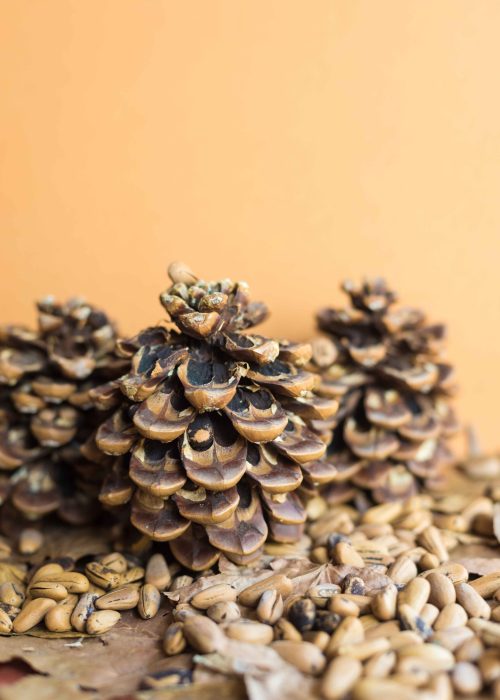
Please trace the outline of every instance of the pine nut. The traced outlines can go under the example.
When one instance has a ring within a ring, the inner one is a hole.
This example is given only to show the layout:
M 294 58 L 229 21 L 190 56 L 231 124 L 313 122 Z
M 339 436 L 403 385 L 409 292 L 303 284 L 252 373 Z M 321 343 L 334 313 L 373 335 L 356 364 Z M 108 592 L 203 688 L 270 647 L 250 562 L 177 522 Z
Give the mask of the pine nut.
M 164 556 L 160 553 L 156 553 L 150 557 L 145 570 L 145 582 L 153 585 L 160 591 L 167 589 L 171 582 L 171 575 Z
M 478 662 L 484 652 L 484 646 L 479 638 L 473 634 L 471 637 L 465 640 L 456 650 L 452 649 L 454 651 L 456 660 L 461 661 Z M 468 630 L 470 628 L 463 628 Z
M 416 564 L 406 555 L 400 555 L 394 563 L 388 569 L 387 574 L 393 581 L 396 584 L 406 584 L 417 576 L 418 572 Z
M 212 653 L 218 651 L 222 651 L 226 642 L 226 638 L 222 631 L 215 622 L 206 617 L 199 615 L 195 615 L 187 618 L 184 622 L 183 632 L 188 643 L 197 651 L 201 653 Z
M 282 597 L 275 589 L 264 591 L 257 606 L 256 613 L 257 617 L 261 622 L 272 625 L 276 623 L 282 616 L 284 607 Z
M 500 587 L 500 572 L 496 572 L 479 577 L 475 581 L 470 582 L 470 586 L 483 598 L 490 598 Z
M 120 611 L 132 609 L 136 607 L 139 601 L 139 592 L 136 587 L 126 585 L 109 592 L 98 598 L 95 603 L 95 608 L 102 610 L 116 610 Z
M 307 594 L 318 608 L 325 608 L 330 598 L 335 594 L 340 592 L 341 588 L 336 584 L 322 584 L 309 588 Z
M 339 656 L 330 661 L 321 683 L 321 694 L 328 700 L 339 700 L 349 693 L 362 674 L 362 663 L 357 659 Z
M 151 584 L 145 584 L 139 589 L 138 611 L 140 616 L 144 619 L 150 619 L 157 615 L 161 602 L 161 595 L 157 588 Z
M 361 523 L 371 523 L 382 524 L 391 523 L 399 517 L 403 508 L 403 503 L 396 501 L 392 501 L 372 507 L 366 510 L 361 519 Z
M 105 567 L 120 574 L 126 573 L 128 566 L 127 561 L 121 553 L 113 552 L 104 556 L 100 559 L 100 563 Z
M 122 575 L 104 566 L 98 562 L 90 562 L 86 565 L 85 569 L 87 577 L 96 585 L 107 591 L 118 586 L 122 583 Z
M 346 617 L 341 622 L 331 637 L 330 642 L 325 653 L 329 658 L 337 654 L 339 649 L 349 645 L 355 645 L 364 641 L 365 635 L 363 626 L 360 619 L 355 617 Z
M 226 623 L 241 619 L 241 613 L 238 605 L 234 602 L 228 602 L 224 601 L 224 602 L 217 603 L 209 607 L 206 612 L 209 618 L 210 618 L 217 623 Z
M 398 593 L 398 606 L 406 604 L 415 610 L 416 613 L 420 613 L 427 602 L 429 598 L 431 590 L 430 582 L 426 579 L 421 577 L 417 577 L 410 581 L 409 581 L 403 590 Z
M 241 619 L 228 624 L 225 630 L 227 637 L 237 640 L 245 642 L 268 645 L 273 639 L 273 628 L 269 625 L 246 619 Z
M 95 601 L 98 595 L 91 593 L 83 593 L 80 597 L 71 615 L 70 619 L 72 627 L 78 631 L 82 632 L 85 631 L 87 621 L 90 616 L 95 610 Z
M 467 624 L 468 617 L 466 612 L 461 605 L 455 603 L 451 603 L 443 607 L 437 619 L 434 624 L 435 631 L 451 628 L 463 626 Z
M 449 560 L 448 552 L 443 542 L 440 531 L 436 527 L 431 525 L 423 530 L 419 535 L 417 539 L 418 543 L 424 547 L 429 552 L 437 557 L 441 563 Z
M 332 597 L 329 604 L 329 610 L 343 617 L 350 616 L 354 616 L 356 617 L 360 615 L 360 608 L 355 602 L 344 595 L 339 594 Z
M 38 577 L 36 582 L 37 586 L 42 580 L 45 583 L 50 583 L 63 586 L 67 591 L 69 593 L 74 593 L 76 594 L 88 592 L 89 588 L 89 580 L 85 575 L 71 571 L 68 572 L 64 571 L 60 573 L 50 574 L 45 575 L 43 578 Z M 30 593 L 33 589 L 35 584 L 31 581 L 29 589 L 28 589 Z
M 385 678 L 392 672 L 396 664 L 396 653 L 392 650 L 377 654 L 370 658 L 366 663 L 364 667 L 364 675 L 368 677 L 379 678 Z
M 70 594 L 67 598 L 50 609 L 45 616 L 44 623 L 49 631 L 58 632 L 64 632 L 72 630 L 71 617 L 78 600 L 78 596 L 75 594 Z
M 488 620 L 491 615 L 491 611 L 490 607 L 473 586 L 467 583 L 466 582 L 455 584 L 455 587 L 457 600 L 462 606 L 470 617 L 482 618 Z
M 297 668 L 303 673 L 313 675 L 317 675 L 322 672 L 326 664 L 326 659 L 319 649 L 315 645 L 305 641 L 301 641 L 279 640 L 272 643 L 271 648 L 279 654 L 283 659 Z
M 86 622 L 86 631 L 90 634 L 103 634 L 110 630 L 120 619 L 121 617 L 120 613 L 114 610 L 101 610 L 91 613 Z
M 20 584 L 10 582 L 6 582 L 0 585 L 0 602 L 17 607 L 20 607 L 24 601 L 25 596 Z
M 50 575 L 62 574 L 64 571 L 63 567 L 59 564 L 55 563 L 49 563 L 40 567 L 35 571 L 30 580 L 30 586 L 34 583 L 39 580 L 50 580 Z
M 336 564 L 342 564 L 361 568 L 365 566 L 365 562 L 361 556 L 348 542 L 340 541 L 335 544 L 332 553 L 332 561 Z
M 0 609 L 0 634 L 8 634 L 12 631 L 13 623 L 11 619 L 8 614 L 4 611 Z
M 435 644 L 416 644 L 405 646 L 398 650 L 399 658 L 407 657 L 411 657 L 417 660 L 426 668 L 430 671 L 448 671 L 453 668 L 455 661 L 452 653 L 448 650 Z
M 137 566 L 133 566 L 121 575 L 120 584 L 125 585 L 139 581 L 143 579 L 145 574 L 145 570 L 141 567 Z
M 456 664 L 452 672 L 451 677 L 454 689 L 461 695 L 476 695 L 482 690 L 482 679 L 478 668 L 471 663 L 463 661 Z
M 429 602 L 441 609 L 446 605 L 455 602 L 456 598 L 456 594 L 454 586 L 451 580 L 442 573 L 433 572 L 426 576 L 431 588 L 429 598 Z
M 292 581 L 286 576 L 282 574 L 274 574 L 243 589 L 238 596 L 238 602 L 242 605 L 252 607 L 256 606 L 263 592 L 269 589 L 274 589 L 285 598 L 292 592 Z
M 303 640 L 311 643 L 318 647 L 320 651 L 324 652 L 329 643 L 330 639 L 330 635 L 326 632 L 322 631 L 312 631 L 308 632 L 303 635 Z
M 21 611 L 15 619 L 13 623 L 13 631 L 19 634 L 26 632 L 35 626 L 43 620 L 46 614 L 56 603 L 53 599 L 45 598 L 37 598 L 26 602 Z
M 367 640 L 356 644 L 342 645 L 337 650 L 337 654 L 340 656 L 349 656 L 363 661 L 370 658 L 372 656 L 387 651 L 391 648 L 390 641 L 386 638 L 374 638 L 376 639 Z
M 436 643 L 444 647 L 453 652 L 467 641 L 474 638 L 474 632 L 468 627 L 461 626 L 457 627 L 449 627 L 435 632 L 432 638 L 432 642 Z
M 383 621 L 394 619 L 396 615 L 396 604 L 398 596 L 398 592 L 397 587 L 393 584 L 389 584 L 376 594 L 375 594 L 371 600 L 371 608 L 373 613 L 378 620 Z
M 18 546 L 20 553 L 26 555 L 31 555 L 39 551 L 42 546 L 44 541 L 43 534 L 38 530 L 30 528 L 25 528 L 20 534 Z
M 420 613 L 421 619 L 430 627 L 432 627 L 439 614 L 439 608 L 432 604 L 426 603 L 423 607 Z
M 302 636 L 295 626 L 289 621 L 283 618 L 275 624 L 274 629 L 274 636 L 276 640 L 293 641 L 302 641 Z
M 182 653 L 186 646 L 186 641 L 183 632 L 184 623 L 175 622 L 169 626 L 166 631 L 163 638 L 163 648 L 167 656 L 173 656 Z
M 427 577 L 432 573 L 437 573 L 445 575 L 453 584 L 465 582 L 468 580 L 468 571 L 464 566 L 456 562 L 451 562 L 451 561 L 439 565 L 430 571 L 423 572 L 422 576 Z
M 220 602 L 232 602 L 236 600 L 237 594 L 236 590 L 228 584 L 217 584 L 204 589 L 193 596 L 190 601 L 191 605 L 196 608 L 202 610 L 207 610 L 210 606 Z

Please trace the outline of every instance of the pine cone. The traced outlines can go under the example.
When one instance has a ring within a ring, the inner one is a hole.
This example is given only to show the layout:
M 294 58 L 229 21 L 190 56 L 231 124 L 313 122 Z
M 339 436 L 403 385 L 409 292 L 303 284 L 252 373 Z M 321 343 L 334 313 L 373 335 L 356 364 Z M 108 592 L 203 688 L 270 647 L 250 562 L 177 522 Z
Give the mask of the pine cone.
M 312 419 L 328 419 L 337 409 L 337 402 L 314 395 L 318 378 L 303 367 L 311 357 L 310 345 L 283 343 L 245 332 L 267 317 L 265 305 L 250 302 L 247 284 L 233 281 L 204 282 L 179 263 L 168 268 L 173 284 L 160 298 L 174 325 L 148 328 L 132 339 L 118 343 L 118 352 L 132 361 L 129 373 L 91 393 L 98 406 L 107 409 L 113 404 L 118 408 L 98 429 L 95 443 L 104 453 L 117 457 L 101 491 L 101 502 L 113 507 L 131 501 L 130 519 L 135 528 L 155 541 L 169 541 L 172 553 L 182 564 L 200 571 L 216 561 L 221 551 L 234 561 L 242 564 L 258 556 L 268 535 L 284 543 L 300 538 L 306 513 L 296 492 L 311 461 L 319 459 L 325 453 L 325 444 L 309 427 Z
M 99 504 L 96 498 L 102 481 L 94 464 L 81 458 L 80 447 L 95 427 L 94 412 L 89 395 L 90 389 L 106 380 L 119 376 L 126 366 L 125 362 L 114 354 L 116 335 L 114 328 L 104 313 L 95 309 L 80 299 L 73 299 L 62 306 L 49 297 L 38 303 L 38 331 L 33 331 L 16 326 L 0 327 L 0 503 L 8 502 L 31 520 L 56 511 L 67 521 L 77 523 L 88 520 Z
M 349 296 L 350 304 L 346 309 L 324 309 L 317 315 L 318 327 L 328 335 L 313 342 L 313 358 L 310 367 L 321 375 L 320 395 L 340 402 L 337 415 L 325 421 L 314 421 L 311 427 L 322 435 L 329 445 L 325 458 L 317 462 L 313 481 L 317 484 L 329 484 L 322 491 L 331 503 L 350 500 L 361 489 L 370 494 L 376 503 L 410 496 L 418 491 L 419 486 L 436 487 L 442 480 L 445 468 L 452 459 L 446 440 L 459 428 L 448 399 L 453 391 L 453 370 L 443 359 L 444 325 L 429 325 L 424 314 L 415 308 L 394 307 L 396 296 L 382 279 L 373 279 L 358 285 L 347 280 L 341 289 Z

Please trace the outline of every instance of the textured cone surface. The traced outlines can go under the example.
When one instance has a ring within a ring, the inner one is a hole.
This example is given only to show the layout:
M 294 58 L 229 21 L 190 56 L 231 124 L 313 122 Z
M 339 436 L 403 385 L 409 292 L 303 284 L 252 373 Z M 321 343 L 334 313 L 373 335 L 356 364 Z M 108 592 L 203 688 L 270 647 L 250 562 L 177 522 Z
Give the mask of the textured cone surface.
M 135 528 L 153 540 L 171 542 L 172 553 L 187 567 L 203 569 L 223 552 L 235 562 L 247 563 L 257 557 L 271 529 L 291 541 L 301 536 L 305 513 L 301 500 L 289 493 L 299 489 L 307 465 L 323 455 L 326 448 L 321 436 L 313 427 L 314 420 L 329 420 L 338 410 L 338 401 L 316 395 L 317 376 L 303 367 L 311 358 L 310 345 L 273 341 L 248 331 L 268 315 L 264 304 L 250 302 L 247 284 L 228 280 L 209 282 L 197 279 L 190 271 L 177 264 L 170 268 L 172 285 L 160 298 L 173 323 L 144 330 L 133 338 L 118 342 L 118 353 L 129 361 L 129 370 L 120 379 L 90 392 L 97 405 L 107 409 L 114 403 L 115 409 L 96 431 L 95 440 L 100 450 L 118 461 L 108 471 L 100 497 L 105 505 L 120 505 L 130 501 L 130 519 Z M 124 464 L 128 470 L 126 486 Z
M 26 516 L 33 519 L 55 511 L 68 522 L 80 525 L 95 516 L 101 480 L 94 464 L 82 456 L 80 447 L 91 434 L 96 424 L 96 412 L 88 394 L 91 389 L 121 374 L 128 364 L 114 353 L 116 331 L 105 314 L 80 299 L 74 299 L 63 305 L 49 298 L 38 303 L 38 329 L 34 331 L 15 326 L 0 327 L 0 471 L 2 478 L 2 503 L 8 501 Z
M 411 308 L 395 306 L 396 296 L 380 278 L 358 285 L 348 281 L 342 286 L 351 303 L 344 309 L 323 309 L 317 316 L 319 328 L 327 334 L 313 343 L 313 357 L 309 366 L 321 376 L 319 395 L 339 401 L 339 409 L 334 417 L 313 421 L 313 427 L 328 439 L 329 445 L 326 456 L 304 470 L 312 484 L 324 484 L 324 494 L 332 504 L 349 500 L 361 489 L 369 491 L 376 502 L 403 498 L 415 493 L 422 484 L 433 487 L 439 484 L 451 457 L 446 440 L 459 428 L 448 400 L 453 390 L 453 371 L 444 359 L 445 328 L 441 325 L 430 325 L 421 311 Z

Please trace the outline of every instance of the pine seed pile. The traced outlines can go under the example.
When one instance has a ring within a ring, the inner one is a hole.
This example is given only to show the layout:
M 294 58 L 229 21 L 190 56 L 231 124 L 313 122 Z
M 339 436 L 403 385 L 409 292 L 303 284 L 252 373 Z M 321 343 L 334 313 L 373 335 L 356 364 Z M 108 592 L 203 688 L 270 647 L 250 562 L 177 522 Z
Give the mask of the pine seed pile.
M 1 546 L 0 631 L 3 635 L 26 633 L 38 626 L 54 633 L 106 634 L 128 610 L 146 620 L 161 612 L 166 617 L 163 639 L 157 641 L 172 662 L 165 670 L 143 678 L 144 688 L 170 688 L 195 682 L 195 666 L 230 657 L 238 650 L 268 648 L 311 682 L 311 697 L 329 700 L 385 698 L 445 700 L 454 696 L 476 696 L 483 692 L 500 699 L 500 570 L 474 577 L 466 566 L 453 559 L 453 549 L 472 543 L 494 545 L 496 503 L 500 500 L 500 489 L 490 488 L 486 495 L 477 497 L 416 495 L 406 500 L 373 506 L 361 513 L 347 504 L 329 508 L 321 496 L 309 501 L 307 533 L 299 543 L 291 545 L 268 544 L 260 568 L 240 567 L 226 560 L 215 569 L 190 574 L 158 551 L 142 561 L 135 555 L 113 552 L 79 563 L 68 558 L 51 561 L 30 570 L 26 564 L 16 563 L 17 552 L 27 558 L 43 545 L 42 535 L 35 529 L 22 531 L 14 553 L 6 540 Z

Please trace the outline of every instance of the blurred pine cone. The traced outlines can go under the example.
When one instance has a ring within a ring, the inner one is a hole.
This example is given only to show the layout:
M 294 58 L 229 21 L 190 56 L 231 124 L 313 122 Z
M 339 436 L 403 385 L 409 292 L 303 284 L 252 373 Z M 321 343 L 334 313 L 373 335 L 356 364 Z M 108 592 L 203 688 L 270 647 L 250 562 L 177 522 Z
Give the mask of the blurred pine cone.
M 101 479 L 95 464 L 81 458 L 80 447 L 95 427 L 94 414 L 88 390 L 107 380 L 119 376 L 127 364 L 114 353 L 116 331 L 105 314 L 79 299 L 73 299 L 65 304 L 59 304 L 50 297 L 38 302 L 38 329 L 33 331 L 17 326 L 0 327 L 0 503 L 8 503 L 28 518 L 35 519 L 56 511 L 67 521 L 76 524 L 88 521 L 96 510 Z
M 443 325 L 429 325 L 423 312 L 413 308 L 394 306 L 396 296 L 382 279 L 373 279 L 359 285 L 347 280 L 341 288 L 349 297 L 349 307 L 342 309 L 324 309 L 317 315 L 318 327 L 328 335 L 314 341 L 311 367 L 321 375 L 320 395 L 339 402 L 338 414 L 325 421 L 313 421 L 312 428 L 321 433 L 329 445 L 325 458 L 317 463 L 313 479 L 316 484 L 328 484 L 322 492 L 331 504 L 349 500 L 362 490 L 379 503 L 409 496 L 417 492 L 420 486 L 435 487 L 441 484 L 445 469 L 452 459 L 446 440 L 459 428 L 449 401 L 453 388 L 453 370 L 444 360 L 445 329 Z
M 308 427 L 312 420 L 325 420 L 335 413 L 338 402 L 316 396 L 314 390 L 319 378 L 303 368 L 311 356 L 310 345 L 283 343 L 244 332 L 262 321 L 268 313 L 264 304 L 250 302 L 247 284 L 228 280 L 206 282 L 198 279 L 182 264 L 174 264 L 168 269 L 173 284 L 160 298 L 174 325 L 148 328 L 130 340 L 119 342 L 118 353 L 132 360 L 129 373 L 91 393 L 98 405 L 106 409 L 115 404 L 117 410 L 97 429 L 96 444 L 105 454 L 117 456 L 101 491 L 101 502 L 113 507 L 131 501 L 130 519 L 135 528 L 155 541 L 168 541 L 175 558 L 188 567 L 201 570 L 215 562 L 221 551 L 238 564 L 257 557 L 269 533 L 276 541 L 289 542 L 300 538 L 305 517 L 304 507 L 296 492 L 311 461 L 320 458 L 325 452 L 325 443 Z

